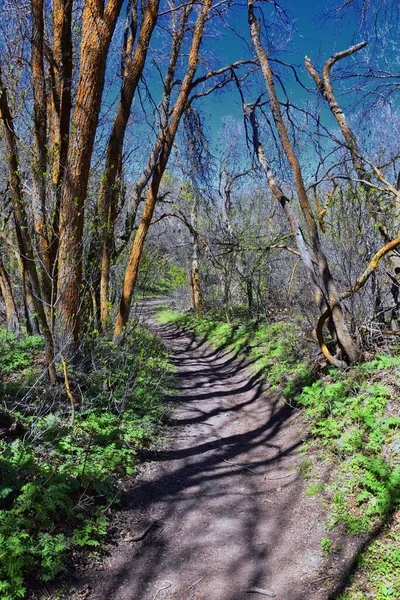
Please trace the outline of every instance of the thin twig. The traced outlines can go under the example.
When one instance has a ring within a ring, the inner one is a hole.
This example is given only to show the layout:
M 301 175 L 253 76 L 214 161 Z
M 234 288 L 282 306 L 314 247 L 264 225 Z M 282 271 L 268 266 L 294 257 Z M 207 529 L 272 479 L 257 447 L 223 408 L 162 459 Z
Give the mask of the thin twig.
M 71 391 L 69 379 L 68 375 L 67 364 L 65 358 L 63 354 L 61 354 L 65 384 L 66 391 L 71 404 L 71 413 L 70 426 L 73 427 L 75 418 L 75 401 L 73 395 Z
M 142 533 L 136 536 L 131 538 L 132 543 L 133 542 L 137 542 L 141 541 L 146 537 L 149 532 L 157 523 L 157 521 L 152 521 L 143 531 Z
M 284 479 L 289 477 L 295 474 L 295 472 L 293 472 L 282 476 L 272 477 L 266 478 L 268 477 L 264 477 L 264 480 L 275 480 Z
M 204 576 L 201 577 L 195 582 L 187 588 L 187 592 L 188 591 L 194 587 L 204 579 Z
M 261 588 L 255 587 L 246 590 L 245 589 L 246 593 L 254 593 L 262 595 L 269 597 L 274 597 L 277 595 L 276 594 L 269 590 Z
M 167 580 L 164 582 L 168 585 L 162 586 L 164 587 L 159 588 L 155 595 L 154 594 L 153 600 L 156 600 L 157 597 L 160 592 L 169 588 L 172 586 L 173 582 Z

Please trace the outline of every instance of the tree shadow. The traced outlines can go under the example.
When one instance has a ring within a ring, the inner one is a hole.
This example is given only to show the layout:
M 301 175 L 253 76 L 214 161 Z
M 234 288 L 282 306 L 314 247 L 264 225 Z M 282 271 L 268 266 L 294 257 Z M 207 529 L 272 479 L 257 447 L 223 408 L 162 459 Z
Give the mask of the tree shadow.
M 98 572 L 91 582 L 96 590 L 96 598 L 124 598 L 151 599 L 166 581 L 173 581 L 174 587 L 157 596 L 161 598 L 192 599 L 191 585 L 201 577 L 201 597 L 222 600 L 234 600 L 247 597 L 245 590 L 254 587 L 282 586 L 287 600 L 292 597 L 287 581 L 290 576 L 282 572 L 281 563 L 290 564 L 293 532 L 296 527 L 296 514 L 303 497 L 303 483 L 296 470 L 297 454 L 303 441 L 292 420 L 296 408 L 281 401 L 280 394 L 266 395 L 267 388 L 260 371 L 245 377 L 246 361 L 226 351 L 226 347 L 210 350 L 206 337 L 201 339 L 170 326 L 157 326 L 157 331 L 168 345 L 173 345 L 173 359 L 178 369 L 179 392 L 167 400 L 178 408 L 168 423 L 177 429 L 171 444 L 147 453 L 145 458 L 150 461 L 144 481 L 137 481 L 124 497 L 122 519 L 135 535 L 154 520 L 159 522 L 142 541 L 135 543 L 123 542 L 103 574 Z M 205 392 L 205 386 L 210 383 L 216 388 Z M 132 514 L 138 522 L 130 521 Z M 300 545 L 308 542 L 299 540 Z
M 191 501 L 185 514 L 195 510 L 198 489 L 236 478 L 238 488 L 242 479 L 246 477 L 246 499 L 252 492 L 251 515 L 244 529 L 247 555 L 253 564 L 249 587 L 262 586 L 268 570 L 265 566 L 271 558 L 271 550 L 264 547 L 262 553 L 256 546 L 256 532 L 263 521 L 263 507 L 259 505 L 259 487 L 256 482 L 262 469 L 273 469 L 298 449 L 302 441 L 297 442 L 283 450 L 278 439 L 285 430 L 296 407 L 281 404 L 278 396 L 265 399 L 270 405 L 270 414 L 257 426 L 243 433 L 216 437 L 202 442 L 148 453 L 147 458 L 155 463 L 177 464 L 177 469 L 139 487 L 127 503 L 129 509 L 167 503 L 167 519 L 173 517 L 180 496 L 191 494 Z M 250 377 L 245 376 L 250 363 L 246 358 L 251 332 L 244 339 L 238 348 L 241 358 L 229 351 L 236 332 L 232 331 L 227 341 L 219 347 L 211 349 L 208 345 L 211 329 L 201 338 L 195 336 L 191 330 L 165 326 L 160 332 L 167 344 L 182 342 L 174 352 L 174 363 L 178 369 L 179 393 L 169 398 L 169 403 L 186 404 L 186 413 L 169 419 L 168 424 L 175 427 L 209 425 L 208 421 L 220 417 L 243 415 L 246 410 L 257 407 L 266 390 L 261 369 Z M 338 600 L 357 570 L 360 557 L 382 532 L 384 526 L 379 526 L 365 536 L 351 537 L 344 532 L 338 533 L 338 544 L 347 545 L 347 552 L 326 559 L 322 572 L 332 574 L 315 579 L 305 580 L 304 585 L 310 589 L 323 585 L 323 580 L 328 578 L 331 589 L 321 589 L 321 595 L 312 597 Z M 156 537 L 161 543 L 161 549 L 155 551 L 150 542 L 144 542 L 142 552 L 148 552 L 155 564 L 162 560 L 163 552 L 168 552 L 169 542 L 161 535 Z M 141 574 L 138 592 L 157 578 L 158 568 L 148 565 Z M 292 397 L 311 382 L 309 378 L 299 377 L 291 382 Z M 251 460 L 251 470 L 246 470 L 248 454 L 265 447 L 267 456 Z M 280 505 L 282 512 L 296 510 L 296 493 Z M 279 518 L 275 542 L 284 537 L 285 527 Z M 284 597 L 300 600 L 307 596 L 297 590 Z M 226 600 L 244 597 L 242 593 L 236 595 L 222 595 L 217 597 Z M 235 466 L 240 470 L 233 476 L 229 465 Z M 229 405 L 223 402 L 230 398 L 239 400 Z M 287 485 L 298 489 L 295 479 Z M 194 557 L 198 549 L 193 539 Z M 227 423 L 223 419 L 220 433 Z M 223 506 L 224 495 L 219 495 Z M 257 359 L 252 359 L 251 364 L 257 363 Z M 218 401 L 211 407 L 210 401 Z M 228 571 L 233 577 L 234 569 Z

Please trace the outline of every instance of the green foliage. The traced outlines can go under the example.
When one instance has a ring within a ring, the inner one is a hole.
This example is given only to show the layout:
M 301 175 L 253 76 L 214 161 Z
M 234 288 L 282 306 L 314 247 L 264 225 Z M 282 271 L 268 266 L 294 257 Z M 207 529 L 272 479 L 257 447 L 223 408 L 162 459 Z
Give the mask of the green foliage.
M 333 545 L 333 541 L 327 537 L 323 537 L 321 540 L 321 547 L 324 553 L 327 555 L 331 552 Z
M 392 416 L 387 409 L 388 400 L 393 396 L 393 390 L 387 385 L 360 378 L 360 373 L 373 372 L 377 365 L 383 365 L 387 368 L 397 366 L 399 362 L 389 357 L 380 357 L 371 363 L 365 363 L 347 374 L 334 372 L 324 381 L 320 380 L 305 388 L 296 398 L 298 404 L 304 406 L 310 422 L 310 427 L 317 446 L 325 446 L 332 460 L 337 465 L 335 481 L 332 485 L 333 510 L 332 523 L 344 522 L 350 531 L 356 533 L 367 532 L 377 520 L 381 520 L 389 516 L 399 501 L 400 487 L 400 468 L 398 464 L 398 453 L 388 462 L 388 453 L 400 424 L 400 418 Z
M 291 398 L 299 388 L 312 380 L 300 341 L 301 337 L 299 327 L 290 322 L 283 322 L 266 324 L 253 320 L 243 323 L 239 317 L 227 322 L 218 312 L 200 316 L 179 313 L 164 309 L 159 312 L 159 321 L 165 323 L 174 323 L 179 326 L 189 328 L 205 339 L 214 347 L 225 347 L 235 353 L 246 356 L 251 362 L 255 371 L 264 373 L 273 386 L 280 384 L 285 380 L 284 391 L 285 396 Z
M 356 600 L 372 598 L 379 600 L 394 600 L 400 597 L 400 520 L 396 520 L 398 521 L 379 539 L 375 541 L 369 546 L 368 550 L 358 557 L 358 568 L 351 584 L 345 592 L 337 600 Z
M 13 600 L 24 597 L 26 576 L 33 575 L 47 582 L 62 571 L 66 555 L 73 546 L 97 548 L 105 537 L 107 530 L 106 508 L 118 497 L 118 480 L 134 473 L 138 466 L 137 451 L 150 443 L 156 435 L 164 415 L 162 399 L 170 380 L 171 369 L 164 346 L 148 331 L 138 326 L 129 332 L 125 346 L 117 346 L 93 332 L 87 348 L 98 368 L 89 374 L 71 370 L 71 377 L 78 381 L 83 394 L 81 405 L 76 415 L 73 428 L 69 427 L 65 414 L 50 412 L 39 418 L 18 414 L 28 432 L 22 439 L 0 441 L 0 594 L 1 600 Z M 16 356 L 25 347 L 31 354 L 41 348 L 41 341 L 15 340 Z M 15 366 L 16 360 L 8 361 Z
M 306 457 L 300 464 L 298 468 L 300 476 L 303 478 L 301 479 L 306 479 L 310 478 L 313 471 L 313 467 L 312 460 L 308 457 Z
M 18 336 L 14 333 L 8 331 L 4 329 L 0 329 L 0 373 L 5 374 L 9 374 L 13 372 L 30 366 L 34 355 L 43 348 L 43 339 L 39 336 Z
M 312 483 L 307 487 L 305 492 L 307 496 L 311 496 L 316 495 L 322 492 L 325 486 L 321 483 L 314 483 L 316 482 Z
M 147 297 L 156 297 L 162 295 L 170 294 L 176 290 L 187 285 L 187 273 L 186 269 L 169 261 L 167 257 L 162 253 L 154 248 L 146 248 L 141 261 L 139 272 L 138 284 L 139 294 L 143 294 Z

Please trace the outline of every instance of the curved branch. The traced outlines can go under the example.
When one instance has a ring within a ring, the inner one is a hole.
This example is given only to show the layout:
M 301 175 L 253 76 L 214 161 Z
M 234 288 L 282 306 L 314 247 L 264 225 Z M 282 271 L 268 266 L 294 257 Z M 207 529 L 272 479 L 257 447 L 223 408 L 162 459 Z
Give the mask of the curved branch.
M 365 284 L 369 278 L 376 269 L 381 259 L 388 253 L 400 245 L 400 237 L 393 240 L 380 249 L 373 257 L 365 270 L 359 278 L 354 286 L 340 295 L 340 300 L 344 300 L 360 290 Z M 331 354 L 325 343 L 323 335 L 323 328 L 326 321 L 330 314 L 330 309 L 326 309 L 319 317 L 315 331 L 319 346 L 323 354 L 329 363 L 339 368 L 345 368 L 348 366 L 344 361 L 340 361 Z
M 323 329 L 325 322 L 330 315 L 331 311 L 332 310 L 328 309 L 321 314 L 318 320 L 315 332 L 318 342 L 320 348 L 323 354 L 329 363 L 338 368 L 343 369 L 348 367 L 347 363 L 338 359 L 331 354 L 325 342 L 323 335 Z

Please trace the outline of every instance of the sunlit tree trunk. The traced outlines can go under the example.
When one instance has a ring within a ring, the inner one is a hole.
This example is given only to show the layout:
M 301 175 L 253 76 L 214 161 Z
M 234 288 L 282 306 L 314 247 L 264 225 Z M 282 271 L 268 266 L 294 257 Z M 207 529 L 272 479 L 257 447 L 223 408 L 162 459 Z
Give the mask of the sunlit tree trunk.
M 51 263 L 49 251 L 49 243 L 46 210 L 46 195 L 47 183 L 46 179 L 47 165 L 47 106 L 43 51 L 44 47 L 44 0 L 31 0 L 32 20 L 32 31 L 31 50 L 33 97 L 34 102 L 33 109 L 34 137 L 33 179 L 34 189 L 32 205 L 34 218 L 34 228 L 38 251 L 38 271 L 40 275 L 41 293 L 48 322 L 51 328 Z
M 300 207 L 306 223 L 314 255 L 319 267 L 316 273 L 311 262 L 311 271 L 309 258 L 304 254 L 304 243 L 300 239 L 298 226 L 291 227 L 297 241 L 303 246 L 300 252 L 306 259 L 306 265 L 316 289 L 316 301 L 320 305 L 322 297 L 329 308 L 336 332 L 339 344 L 347 355 L 350 362 L 353 363 L 360 359 L 360 352 L 352 339 L 345 320 L 339 294 L 332 276 L 320 242 L 317 226 L 306 191 L 299 162 L 289 137 L 275 89 L 274 79 L 267 56 L 260 40 L 260 26 L 254 14 L 253 0 L 248 0 L 248 13 L 251 37 L 262 72 L 268 93 L 270 107 L 282 147 L 291 167 L 297 192 Z
M 199 51 L 206 20 L 212 5 L 212 0 L 204 0 L 195 26 L 188 61 L 188 65 L 186 73 L 181 84 L 177 99 L 171 111 L 168 123 L 163 136 L 160 154 L 154 169 L 141 220 L 133 242 L 131 253 L 125 275 L 119 309 L 114 333 L 116 340 L 121 336 L 128 320 L 133 292 L 137 281 L 139 266 L 144 243 L 151 221 L 155 206 L 162 177 L 165 171 L 181 118 L 187 106 L 192 82 L 197 68 L 199 57 Z
M 90 165 L 100 108 L 108 50 L 123 0 L 109 0 L 105 9 L 101 0 L 85 0 L 82 21 L 82 32 L 79 79 L 76 102 L 73 116 L 66 169 L 60 211 L 60 243 L 57 293 L 59 298 L 58 312 L 59 316 L 59 343 L 68 351 L 76 350 L 79 342 L 80 322 L 79 315 L 81 296 L 84 215 Z
M 149 0 L 145 6 L 139 33 L 135 48 L 134 42 L 137 25 L 136 1 L 132 5 L 132 10 L 130 18 L 130 25 L 124 49 L 124 61 L 123 80 L 120 93 L 120 98 L 112 129 L 107 146 L 105 168 L 98 200 L 99 231 L 102 249 L 100 284 L 100 317 L 103 324 L 108 319 L 109 295 L 109 280 L 114 229 L 119 193 L 124 137 L 130 114 L 134 95 L 144 67 L 151 36 L 157 20 L 158 14 L 159 0 Z
M 50 232 L 50 249 L 52 276 L 55 283 L 57 279 L 57 264 L 59 244 L 59 224 L 61 193 L 61 187 L 64 175 L 68 153 L 70 120 L 72 105 L 72 96 L 71 92 L 73 63 L 72 30 L 72 16 L 73 0 L 53 0 L 53 55 L 54 65 L 50 64 L 51 95 L 49 101 L 49 124 L 50 128 L 49 143 L 49 161 L 52 167 L 52 189 L 55 197 Z

